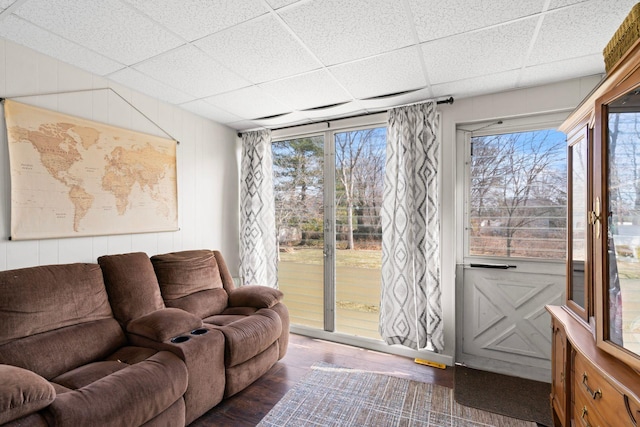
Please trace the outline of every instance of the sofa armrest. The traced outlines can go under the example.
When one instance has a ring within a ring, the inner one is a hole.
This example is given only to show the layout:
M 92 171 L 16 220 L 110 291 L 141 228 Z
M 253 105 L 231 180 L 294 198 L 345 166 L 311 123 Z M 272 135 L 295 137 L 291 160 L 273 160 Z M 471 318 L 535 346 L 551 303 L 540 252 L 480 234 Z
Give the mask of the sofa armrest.
M 282 300 L 283 294 L 280 290 L 264 286 L 252 285 L 246 285 L 234 289 L 229 292 L 229 307 L 236 307 L 270 308 Z
M 45 379 L 39 375 L 31 371 L 21 368 L 9 365 L 0 365 L 0 425 L 36 412 L 46 407 L 54 401 L 56 394 L 54 387 Z
M 202 327 L 202 319 L 186 311 L 176 308 L 164 308 L 140 317 L 129 322 L 126 329 L 128 333 L 139 335 L 158 342 L 163 342 L 170 338 L 195 329 Z

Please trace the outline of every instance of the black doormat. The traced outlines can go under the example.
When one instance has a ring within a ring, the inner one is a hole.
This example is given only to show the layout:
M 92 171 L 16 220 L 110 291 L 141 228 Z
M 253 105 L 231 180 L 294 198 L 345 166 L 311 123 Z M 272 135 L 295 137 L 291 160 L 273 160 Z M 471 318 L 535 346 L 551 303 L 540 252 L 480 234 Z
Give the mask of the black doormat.
M 484 371 L 456 365 L 454 372 L 454 399 L 460 404 L 491 412 L 501 414 L 509 417 L 532 421 L 544 426 L 553 426 L 550 400 L 551 384 L 547 383 Z

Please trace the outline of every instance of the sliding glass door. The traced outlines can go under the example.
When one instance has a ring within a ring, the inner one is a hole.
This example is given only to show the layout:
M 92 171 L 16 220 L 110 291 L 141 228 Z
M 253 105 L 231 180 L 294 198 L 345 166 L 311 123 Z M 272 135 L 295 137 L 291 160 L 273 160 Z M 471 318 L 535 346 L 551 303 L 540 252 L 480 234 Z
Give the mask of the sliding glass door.
M 386 136 L 386 127 L 374 127 L 362 129 L 347 129 L 282 140 L 273 142 L 274 176 L 277 227 L 279 247 L 279 284 L 286 296 L 292 324 L 328 331 L 375 339 L 379 339 L 378 326 L 380 295 L 381 234 L 380 215 L 383 188 Z

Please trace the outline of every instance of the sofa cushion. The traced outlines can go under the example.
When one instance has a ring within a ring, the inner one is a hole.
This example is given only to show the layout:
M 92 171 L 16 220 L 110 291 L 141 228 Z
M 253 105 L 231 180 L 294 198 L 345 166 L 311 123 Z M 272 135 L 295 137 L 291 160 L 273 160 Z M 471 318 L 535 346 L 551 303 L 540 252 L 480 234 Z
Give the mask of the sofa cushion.
M 202 320 L 193 314 L 177 308 L 165 308 L 151 313 L 131 321 L 127 326 L 127 332 L 139 335 L 155 341 L 161 342 L 165 341 L 182 333 L 188 332 L 202 326 Z
M 225 337 L 225 365 L 227 368 L 241 364 L 261 353 L 277 341 L 282 332 L 282 326 L 280 318 L 273 310 L 267 309 L 260 309 L 253 314 L 246 316 L 238 315 L 232 316 L 228 315 L 214 316 L 205 319 L 205 323 L 210 324 L 221 331 Z M 218 317 L 222 317 L 221 322 L 218 322 Z
M 143 252 L 103 256 L 98 258 L 98 262 L 102 269 L 104 280 L 115 318 L 119 321 L 121 325 L 126 326 L 129 321 L 165 307 L 160 292 L 157 279 L 148 256 Z
M 130 365 L 116 361 L 100 361 L 87 364 L 65 373 L 57 377 L 52 379 L 52 382 L 63 386 L 70 389 L 78 389 L 90 384 L 99 379 L 125 368 Z
M 114 353 L 107 357 L 105 360 L 118 361 L 129 364 L 131 365 L 142 361 L 148 358 L 158 352 L 155 350 L 150 348 L 133 346 L 126 346 L 120 348 Z
M 103 359 L 121 347 L 126 344 L 125 334 L 116 320 L 111 316 L 110 318 L 70 326 L 30 336 L 17 340 L 12 341 L 0 346 L 0 363 L 12 364 L 35 372 L 45 378 L 49 379 L 88 363 Z
M 108 300 L 100 268 L 97 264 L 83 264 L 77 263 L 34 267 L 0 272 L 0 345 L 9 341 L 73 325 L 113 317 Z
M 7 365 L 0 365 L 0 424 L 4 424 L 35 412 L 47 406 L 54 401 L 56 394 L 54 387 L 42 377 L 30 371 L 18 367 Z
M 126 425 L 141 425 L 149 421 L 181 399 L 187 388 L 188 375 L 186 365 L 175 355 L 166 351 L 160 351 L 146 360 L 122 369 L 79 389 L 61 394 L 44 410 L 51 425 L 118 427 Z M 172 425 L 180 424 L 184 425 L 184 420 L 177 420 Z
M 162 296 L 167 306 L 180 308 L 190 312 L 202 318 L 219 313 L 226 307 L 228 300 L 227 294 L 224 289 L 219 266 L 213 251 L 207 250 L 191 250 L 151 256 L 151 260 L 160 286 Z
M 229 293 L 229 306 L 234 307 L 243 307 L 243 306 L 259 308 L 270 308 L 282 300 L 283 294 L 280 290 L 264 286 L 252 285 L 248 285 L 236 288 Z

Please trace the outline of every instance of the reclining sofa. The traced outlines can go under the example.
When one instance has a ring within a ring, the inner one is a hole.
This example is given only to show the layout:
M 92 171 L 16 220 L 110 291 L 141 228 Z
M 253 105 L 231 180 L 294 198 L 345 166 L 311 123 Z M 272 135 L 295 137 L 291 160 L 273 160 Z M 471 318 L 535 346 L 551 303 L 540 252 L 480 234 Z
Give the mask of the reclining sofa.
M 97 264 L 83 263 L 40 266 L 0 272 L 0 426 L 185 426 L 225 399 L 242 390 L 269 370 L 286 353 L 290 321 L 279 290 L 260 286 L 247 286 L 236 288 L 220 253 L 208 250 L 198 250 L 159 255 L 149 258 L 144 252 L 99 257 Z

